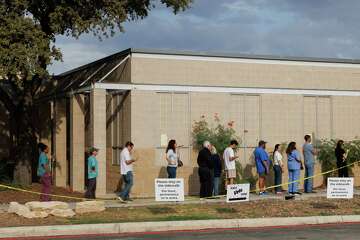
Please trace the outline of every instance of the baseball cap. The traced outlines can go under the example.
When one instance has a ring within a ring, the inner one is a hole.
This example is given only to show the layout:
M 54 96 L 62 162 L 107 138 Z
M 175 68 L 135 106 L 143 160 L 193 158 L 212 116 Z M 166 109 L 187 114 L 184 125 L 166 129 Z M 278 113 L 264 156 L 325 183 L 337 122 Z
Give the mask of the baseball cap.
M 93 153 L 94 151 L 98 152 L 100 150 L 98 148 L 94 147 L 90 147 L 89 149 L 89 153 Z
M 259 146 L 260 146 L 267 143 L 266 141 L 262 140 L 259 141 Z

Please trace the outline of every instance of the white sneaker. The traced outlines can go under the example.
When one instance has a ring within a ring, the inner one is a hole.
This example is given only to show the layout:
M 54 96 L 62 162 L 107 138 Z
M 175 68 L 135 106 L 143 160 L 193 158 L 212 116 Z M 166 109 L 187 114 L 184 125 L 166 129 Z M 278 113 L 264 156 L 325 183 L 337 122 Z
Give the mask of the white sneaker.
M 119 195 L 117 199 L 121 202 L 124 203 L 127 201 L 123 200 Z

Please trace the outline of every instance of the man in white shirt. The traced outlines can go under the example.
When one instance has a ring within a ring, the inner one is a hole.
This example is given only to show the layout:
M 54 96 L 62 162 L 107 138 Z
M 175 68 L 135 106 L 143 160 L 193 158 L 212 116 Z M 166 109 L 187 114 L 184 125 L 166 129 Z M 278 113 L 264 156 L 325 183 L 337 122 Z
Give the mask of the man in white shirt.
M 131 142 L 127 142 L 120 155 L 120 172 L 122 176 L 125 185 L 122 191 L 119 193 L 118 198 L 121 202 L 130 201 L 131 201 L 130 196 L 130 192 L 133 185 L 133 164 L 135 160 L 131 158 L 131 153 L 135 145 Z
M 225 164 L 226 178 L 226 185 L 231 184 L 229 185 L 234 184 L 234 180 L 236 177 L 236 168 L 235 161 L 238 157 L 239 156 L 235 156 L 234 149 L 236 149 L 238 145 L 238 143 L 236 140 L 232 140 L 230 143 L 230 144 L 224 151 L 223 156 Z

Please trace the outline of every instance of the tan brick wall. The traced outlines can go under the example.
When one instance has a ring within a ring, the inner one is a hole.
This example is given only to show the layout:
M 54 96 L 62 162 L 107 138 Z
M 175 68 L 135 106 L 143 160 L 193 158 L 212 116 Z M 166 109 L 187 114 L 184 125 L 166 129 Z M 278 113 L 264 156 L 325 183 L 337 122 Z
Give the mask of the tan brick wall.
M 360 118 L 360 106 L 358 97 L 332 97 L 333 101 L 333 118 L 334 134 L 336 138 L 341 138 L 345 140 L 350 140 L 357 136 L 360 137 L 360 126 L 359 122 Z
M 55 127 L 54 131 L 56 136 L 55 137 L 56 166 L 55 173 L 55 182 L 56 186 L 63 187 L 67 187 L 67 155 L 66 157 L 67 147 L 66 130 L 67 126 L 66 117 L 66 99 L 57 100 L 55 104 Z
M 242 143 L 245 148 L 239 151 L 241 164 L 247 169 L 247 175 L 257 176 L 252 156 L 253 148 L 257 139 L 252 139 L 257 137 L 268 141 L 267 151 L 272 153 L 275 143 L 287 143 L 291 141 L 296 141 L 300 152 L 302 151 L 303 137 L 316 123 L 309 124 L 316 119 L 311 117 L 311 104 L 317 104 L 320 109 L 318 118 L 319 123 L 326 121 L 324 115 L 329 117 L 325 126 L 334 126 L 333 136 L 337 137 L 339 123 L 343 117 L 338 111 L 350 111 L 356 112 L 358 107 L 352 106 L 347 110 L 343 110 L 341 106 L 360 100 L 356 98 L 320 98 L 316 100 L 299 95 L 273 95 L 269 94 L 258 96 L 242 96 L 220 93 L 189 93 L 189 130 L 194 120 L 199 120 L 202 114 L 212 123 L 214 114 L 218 113 L 225 123 L 230 120 L 237 120 L 235 128 L 242 139 L 247 138 L 247 143 Z M 131 103 L 132 123 L 131 127 L 132 139 L 136 145 L 134 155 L 138 160 L 134 167 L 135 184 L 133 190 L 133 196 L 144 197 L 154 195 L 154 179 L 158 177 L 166 177 L 166 162 L 164 156 L 165 148 L 160 146 L 160 133 L 161 109 L 168 109 L 167 114 L 171 115 L 170 107 L 161 105 L 160 93 L 164 99 L 170 101 L 178 101 L 171 97 L 171 93 L 161 93 L 134 90 L 131 95 L 132 99 Z M 196 160 L 197 152 L 190 146 L 181 150 L 185 167 L 178 170 L 178 176 L 185 179 L 185 194 L 199 194 L 199 185 Z M 190 133 L 174 131 L 168 135 L 180 140 L 181 135 L 186 135 L 190 144 L 192 140 Z M 360 130 L 355 127 L 355 131 L 347 131 L 354 138 Z M 322 178 L 315 178 L 315 186 L 321 186 Z M 273 185 L 273 174 L 270 174 L 267 185 Z M 327 135 L 331 132 L 318 128 L 321 134 Z M 283 183 L 288 180 L 286 169 L 283 175 Z M 321 172 L 321 166 L 317 162 L 315 172 Z M 176 112 L 180 106 L 175 104 L 172 111 Z M 259 123 L 259 128 L 257 132 L 252 132 Z M 244 101 L 244 108 L 239 106 Z M 284 153 L 284 161 L 286 166 L 286 158 Z M 330 125 L 332 117 L 334 123 Z M 244 113 L 249 116 L 244 117 Z M 303 176 L 304 170 L 300 174 Z M 329 108 L 333 105 L 334 109 Z M 322 135 L 317 136 L 321 139 Z
M 94 89 L 91 91 L 90 108 L 91 109 L 90 113 L 91 145 L 96 147 L 100 149 L 97 156 L 99 172 L 97 179 L 97 184 L 96 195 L 100 197 L 106 194 L 107 190 L 106 184 L 107 180 L 106 173 L 107 160 L 106 155 L 106 90 L 102 89 Z
M 343 89 L 360 90 L 360 85 L 359 76 L 360 68 L 354 68 L 323 67 L 315 66 L 301 66 L 281 64 L 241 63 L 229 62 L 199 61 L 183 60 L 157 59 L 133 57 L 131 65 L 132 69 L 131 81 L 134 83 L 165 84 L 197 85 L 208 86 L 223 86 L 246 87 L 277 88 L 293 88 L 316 89 Z
M 73 191 L 83 192 L 85 188 L 85 159 L 85 123 L 85 104 L 83 95 L 78 94 L 70 97 L 70 186 Z

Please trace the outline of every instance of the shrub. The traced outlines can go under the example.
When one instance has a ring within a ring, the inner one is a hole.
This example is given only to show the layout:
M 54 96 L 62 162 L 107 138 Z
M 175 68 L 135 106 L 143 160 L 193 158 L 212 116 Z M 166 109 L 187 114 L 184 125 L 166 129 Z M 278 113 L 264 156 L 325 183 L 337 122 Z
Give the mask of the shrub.
M 198 150 L 202 149 L 203 142 L 208 141 L 216 147 L 218 153 L 222 160 L 223 152 L 228 146 L 231 140 L 237 140 L 241 145 L 241 139 L 236 135 L 236 131 L 233 127 L 235 123 L 234 121 L 229 121 L 226 125 L 222 124 L 221 120 L 218 114 L 214 114 L 214 123 L 215 124 L 211 125 L 206 121 L 205 116 L 201 116 L 200 120 L 194 122 L 192 133 L 193 133 L 194 145 Z M 236 181 L 237 183 L 244 182 L 253 182 L 253 179 L 247 180 L 243 178 L 244 176 L 243 169 L 238 161 L 236 161 L 237 176 Z M 222 176 L 221 181 L 222 182 L 221 186 L 221 190 L 224 191 L 224 176 Z
M 326 172 L 337 168 L 336 162 L 335 151 L 336 145 L 338 140 L 334 139 L 323 139 L 321 140 L 317 140 L 315 145 L 317 146 L 319 150 L 318 159 L 321 164 L 322 172 Z M 360 139 L 355 139 L 350 141 L 344 142 L 344 148 L 346 152 L 348 150 L 347 162 L 348 164 L 356 162 L 360 160 Z M 328 177 L 333 177 L 337 176 L 337 171 L 334 171 L 324 175 L 324 184 L 326 184 Z M 349 170 L 351 171 L 354 165 L 350 165 Z
M 210 141 L 212 145 L 216 147 L 218 153 L 221 157 L 228 144 L 229 145 L 230 141 L 234 139 L 241 143 L 241 139 L 237 136 L 233 127 L 234 121 L 228 122 L 226 126 L 221 123 L 221 120 L 218 114 L 214 114 L 214 126 L 209 124 L 206 120 L 204 115 L 200 117 L 202 118 L 198 121 L 195 121 L 193 127 L 193 132 L 192 130 L 194 142 L 195 147 L 199 150 L 201 149 L 204 141 Z

